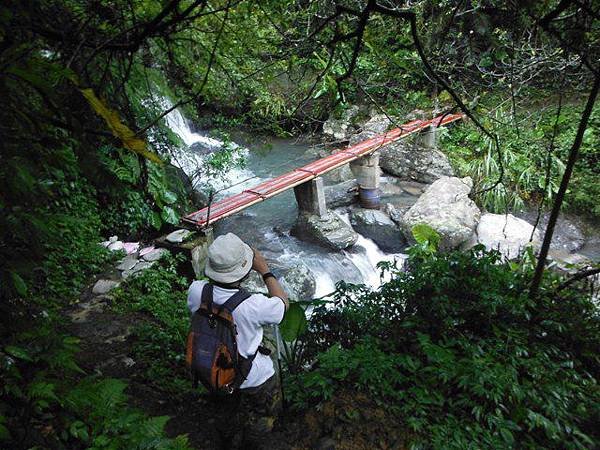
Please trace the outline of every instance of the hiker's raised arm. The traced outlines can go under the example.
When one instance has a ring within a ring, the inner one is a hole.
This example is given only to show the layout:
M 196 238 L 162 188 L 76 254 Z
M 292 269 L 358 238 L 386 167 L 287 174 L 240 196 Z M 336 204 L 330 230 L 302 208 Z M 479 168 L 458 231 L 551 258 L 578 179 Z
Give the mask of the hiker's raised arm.
M 262 254 L 258 250 L 254 249 L 254 255 L 252 268 L 262 276 L 268 290 L 269 295 L 278 297 L 282 299 L 284 303 L 286 311 L 287 311 L 289 305 L 288 296 L 276 278 L 270 273 L 268 265 Z M 265 277 L 265 274 L 270 274 L 270 276 Z

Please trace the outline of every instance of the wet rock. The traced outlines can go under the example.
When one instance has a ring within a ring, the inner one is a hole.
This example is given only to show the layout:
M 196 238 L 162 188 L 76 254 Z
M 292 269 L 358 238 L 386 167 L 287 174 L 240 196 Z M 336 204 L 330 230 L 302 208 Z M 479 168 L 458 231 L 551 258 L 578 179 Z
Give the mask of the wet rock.
M 307 266 L 301 263 L 293 266 L 287 266 L 278 262 L 270 265 L 273 272 L 278 278 L 282 286 L 291 300 L 309 300 L 313 298 L 316 290 L 316 281 Z M 253 270 L 242 284 L 242 288 L 250 292 L 254 292 L 266 294 L 268 293 L 266 286 L 260 275 Z
M 170 252 L 166 249 L 162 248 L 158 248 L 151 251 L 143 255 L 143 260 L 152 262 L 153 261 L 157 261 L 162 257 L 169 254 Z
M 196 154 L 201 155 L 208 155 L 218 150 L 215 146 L 210 145 L 206 142 L 200 141 L 194 143 L 188 147 L 189 151 Z
M 211 243 L 207 240 L 193 248 L 191 252 L 191 262 L 195 276 L 198 278 L 204 277 L 204 271 L 208 254 L 208 248 Z
M 584 227 L 583 223 L 575 217 L 560 214 L 555 226 L 552 241 L 550 247 L 551 250 L 558 250 L 570 252 L 576 252 L 582 249 L 586 242 L 586 237 L 583 231 Z M 516 216 L 521 218 L 532 224 L 536 221 L 537 215 L 537 211 L 527 211 Z M 548 223 L 549 213 L 543 213 L 540 218 L 538 228 L 543 237 Z
M 131 255 L 126 256 L 116 268 L 121 271 L 130 270 L 138 263 L 138 260 L 135 254 L 131 254 Z
M 441 235 L 440 250 L 446 250 L 457 248 L 471 237 L 477 226 L 481 213 L 479 209 L 472 200 L 468 197 L 473 185 L 471 178 L 467 177 L 461 179 L 454 177 L 442 177 L 430 186 L 401 219 L 401 229 L 410 242 L 414 242 L 411 231 L 413 226 L 422 223 L 429 225 Z
M 381 211 L 372 209 L 354 208 L 350 214 L 350 220 L 353 228 L 360 234 L 373 240 L 379 246 L 382 251 L 387 252 L 396 253 L 402 251 L 406 246 L 406 241 L 398 226 L 388 215 Z
M 431 183 L 444 176 L 453 176 L 454 173 L 447 156 L 440 151 L 435 149 L 418 147 L 406 141 L 398 141 L 383 147 L 380 151 L 380 166 L 386 172 L 405 180 L 412 180 L 423 183 Z
M 350 168 L 350 164 L 346 164 L 342 166 L 329 172 L 324 176 L 328 182 L 339 183 L 356 179 Z
M 476 230 L 476 241 L 482 244 L 488 249 L 497 249 L 505 258 L 512 259 L 518 258 L 520 255 L 530 243 L 530 238 L 533 232 L 533 238 L 531 244 L 536 251 L 539 247 L 541 242 L 539 230 L 533 231 L 533 226 L 521 219 L 517 218 L 511 214 L 506 215 L 486 213 L 482 215 Z
M 347 206 L 357 201 L 357 197 L 358 187 L 355 180 L 350 180 L 348 181 L 329 186 L 325 186 L 324 188 L 326 204 L 329 208 L 336 208 L 342 206 Z
M 105 294 L 115 288 L 119 286 L 120 283 L 117 281 L 105 279 L 99 279 L 95 284 L 92 289 L 92 293 L 98 295 Z
M 576 253 L 572 253 L 566 250 L 556 249 L 551 249 L 549 252 L 548 257 L 555 262 L 556 262 L 558 269 L 565 272 L 574 273 L 583 268 L 592 264 L 592 261 L 586 256 Z
M 385 212 L 395 224 L 400 224 L 402 218 L 405 213 L 409 208 L 400 209 L 396 208 L 393 204 L 389 203 L 386 203 L 383 207 L 383 212 Z
M 138 273 L 151 267 L 155 264 L 156 264 L 156 261 L 139 261 L 132 269 L 128 270 L 122 272 L 122 278 L 126 279 L 127 278 Z
M 125 249 L 124 245 L 122 241 L 116 241 L 114 242 L 113 242 L 108 245 L 108 249 L 112 251 L 121 251 Z
M 323 218 L 313 215 L 301 214 L 291 231 L 292 234 L 302 239 L 313 241 L 335 250 L 341 250 L 349 247 L 355 244 L 358 239 L 358 234 L 335 213 L 329 211 Z
M 337 119 L 331 117 L 323 123 L 323 133 L 328 136 L 332 137 L 336 140 L 345 140 L 354 129 L 352 125 L 352 119 L 358 114 L 359 110 L 358 106 L 352 106 L 344 112 L 341 118 Z
M 165 240 L 171 243 L 179 243 L 183 242 L 186 238 L 192 234 L 192 231 L 184 229 L 181 229 L 174 231 L 166 236 Z

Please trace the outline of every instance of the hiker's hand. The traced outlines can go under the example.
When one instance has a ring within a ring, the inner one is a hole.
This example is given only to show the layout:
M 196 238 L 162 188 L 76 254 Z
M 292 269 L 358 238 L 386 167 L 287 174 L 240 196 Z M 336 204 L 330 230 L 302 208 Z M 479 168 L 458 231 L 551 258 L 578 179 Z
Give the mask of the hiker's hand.
M 266 261 L 262 254 L 256 249 L 253 249 L 254 253 L 253 263 L 252 268 L 260 274 L 262 275 L 270 271 L 269 270 L 269 269 Z

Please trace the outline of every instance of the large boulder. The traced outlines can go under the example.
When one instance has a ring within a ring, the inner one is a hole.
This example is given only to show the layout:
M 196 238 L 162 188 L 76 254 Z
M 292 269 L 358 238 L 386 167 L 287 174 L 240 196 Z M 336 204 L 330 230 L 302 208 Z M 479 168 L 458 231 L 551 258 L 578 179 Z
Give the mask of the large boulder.
M 410 242 L 414 242 L 411 231 L 413 226 L 422 223 L 429 225 L 441 235 L 440 250 L 454 249 L 469 240 L 475 229 L 481 215 L 480 210 L 468 196 L 472 188 L 473 182 L 469 176 L 461 179 L 454 177 L 442 177 L 430 186 L 410 209 L 406 212 L 401 221 L 401 229 Z
M 354 229 L 362 235 L 373 240 L 379 246 L 382 251 L 396 253 L 402 251 L 406 246 L 406 241 L 398 226 L 388 215 L 381 211 L 372 209 L 355 208 L 350 213 L 350 221 Z
M 454 172 L 446 155 L 439 150 L 417 146 L 417 141 L 410 139 L 402 140 L 391 143 L 382 147 L 380 151 L 380 158 L 379 163 L 382 170 L 403 180 L 409 180 L 424 183 L 431 183 L 443 176 L 453 176 Z M 363 125 L 361 132 L 350 137 L 349 144 L 353 145 L 374 137 L 385 132 L 390 125 L 390 120 L 384 116 L 374 116 L 371 120 Z
M 294 300 L 309 300 L 313 298 L 316 290 L 316 283 L 314 277 L 306 265 L 302 264 L 298 264 L 291 267 L 283 265 L 279 263 L 269 265 L 280 281 L 282 286 L 290 298 Z M 264 282 L 258 273 L 252 271 L 247 279 L 242 283 L 241 287 L 249 292 L 268 293 L 266 286 Z
M 326 205 L 330 208 L 335 208 L 343 206 L 347 206 L 353 203 L 357 200 L 357 196 L 358 188 L 355 180 L 350 180 L 348 181 L 324 187 Z
M 488 249 L 493 249 L 498 250 L 505 258 L 512 259 L 519 257 L 528 245 L 532 245 L 535 249 L 539 249 L 541 236 L 539 230 L 535 230 L 531 224 L 510 214 L 497 214 L 486 213 L 481 216 L 475 235 L 472 240 L 484 245 Z M 533 239 L 529 241 L 533 233 Z
M 444 176 L 453 176 L 454 172 L 446 155 L 438 150 L 430 148 L 423 148 L 415 145 L 409 142 L 402 141 L 398 141 L 382 147 L 380 151 L 380 166 L 386 172 L 405 180 L 411 180 L 423 183 L 431 183 Z
M 558 218 L 554 228 L 553 237 L 550 246 L 550 250 L 564 251 L 569 252 L 576 252 L 582 249 L 586 243 L 586 237 L 584 231 L 585 227 L 585 223 L 581 221 L 578 217 L 569 215 L 561 214 Z M 526 211 L 517 216 L 523 219 L 530 223 L 534 223 L 537 218 L 537 211 L 536 210 Z M 543 235 L 547 227 L 549 217 L 549 213 L 545 212 L 540 216 L 538 226 L 539 231 Z
M 324 217 L 320 217 L 312 214 L 300 214 L 294 227 L 292 228 L 291 233 L 299 238 L 315 242 L 335 250 L 341 250 L 349 247 L 355 244 L 358 239 L 358 234 L 335 213 L 328 211 Z

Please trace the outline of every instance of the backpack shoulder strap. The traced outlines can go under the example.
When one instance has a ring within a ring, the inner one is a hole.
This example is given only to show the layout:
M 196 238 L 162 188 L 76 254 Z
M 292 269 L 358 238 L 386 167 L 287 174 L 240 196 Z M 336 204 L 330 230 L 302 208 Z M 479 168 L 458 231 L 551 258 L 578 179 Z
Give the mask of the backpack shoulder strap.
M 203 288 L 201 296 L 201 305 L 205 305 L 207 310 L 210 311 L 212 310 L 213 302 L 213 294 L 214 286 L 210 283 L 206 283 Z
M 244 301 L 252 295 L 244 290 L 240 289 L 240 290 L 227 300 L 221 307 L 231 313 Z

